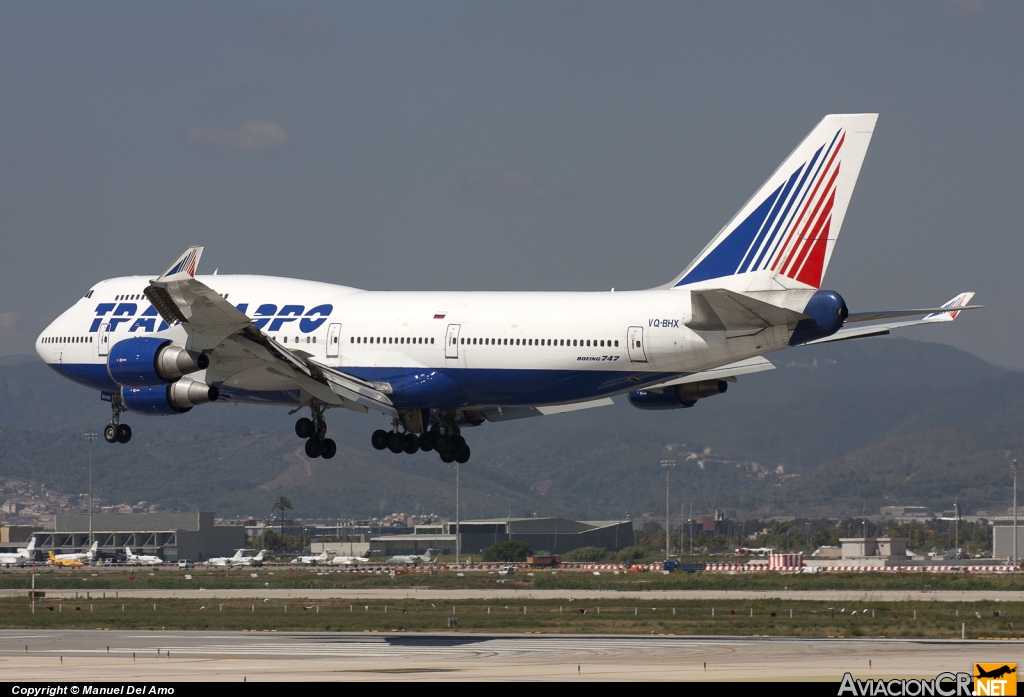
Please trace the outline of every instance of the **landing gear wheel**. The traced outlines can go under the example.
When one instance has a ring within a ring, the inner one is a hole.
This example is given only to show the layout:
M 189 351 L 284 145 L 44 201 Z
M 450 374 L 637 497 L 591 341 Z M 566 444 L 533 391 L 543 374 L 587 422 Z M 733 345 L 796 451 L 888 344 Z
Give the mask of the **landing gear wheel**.
M 126 424 L 121 424 L 117 426 L 117 442 L 124 444 L 130 442 L 132 435 L 131 427 Z
M 460 435 L 454 435 L 451 440 L 453 452 L 457 452 L 461 447 L 466 446 L 465 438 Z
M 464 443 L 454 452 L 454 460 L 460 464 L 465 464 L 469 460 L 471 455 L 469 446 Z
M 371 443 L 374 449 L 380 451 L 387 449 L 389 437 L 389 432 L 382 429 L 379 429 L 374 432 L 371 437 Z
M 420 449 L 427 453 L 435 449 L 436 435 L 432 432 L 427 432 L 420 436 L 419 439 Z
M 311 438 L 306 441 L 305 448 L 305 452 L 308 457 L 314 459 L 320 456 L 324 450 L 324 442 L 314 438 Z
M 295 424 L 295 432 L 298 437 L 304 439 L 308 439 L 313 435 L 315 427 L 313 422 L 311 419 L 303 417 L 297 420 Z
M 395 454 L 399 454 L 405 450 L 407 446 L 406 440 L 403 434 L 394 431 L 389 433 L 387 446 L 390 451 Z
M 105 426 L 103 433 L 104 439 L 109 443 L 116 443 L 118 440 L 118 425 L 112 423 Z
M 408 454 L 414 454 L 420 450 L 420 442 L 418 437 L 414 434 L 409 433 L 405 435 L 406 445 L 404 452 Z
M 451 438 L 442 435 L 437 437 L 434 442 L 434 447 L 442 458 L 454 451 Z
M 330 459 L 334 457 L 337 451 L 337 447 L 335 441 L 332 439 L 328 438 L 323 440 L 323 450 L 320 456 L 324 459 Z
M 456 459 L 450 454 L 442 454 L 440 457 L 441 461 L 447 464 L 452 463 Z

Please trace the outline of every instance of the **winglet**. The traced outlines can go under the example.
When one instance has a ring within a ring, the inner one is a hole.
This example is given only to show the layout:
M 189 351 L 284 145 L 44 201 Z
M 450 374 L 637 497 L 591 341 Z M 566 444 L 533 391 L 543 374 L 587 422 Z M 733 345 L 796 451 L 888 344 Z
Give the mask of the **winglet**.
M 161 274 L 157 281 L 166 281 L 181 280 L 187 277 L 194 277 L 204 248 L 203 246 L 190 246 L 173 263 L 170 267 Z
M 956 296 L 946 303 L 940 306 L 943 308 L 961 308 L 969 304 L 976 292 L 964 292 Z M 948 312 L 934 313 L 930 314 L 923 318 L 923 321 L 932 322 L 942 322 L 953 321 L 959 313 L 959 309 Z

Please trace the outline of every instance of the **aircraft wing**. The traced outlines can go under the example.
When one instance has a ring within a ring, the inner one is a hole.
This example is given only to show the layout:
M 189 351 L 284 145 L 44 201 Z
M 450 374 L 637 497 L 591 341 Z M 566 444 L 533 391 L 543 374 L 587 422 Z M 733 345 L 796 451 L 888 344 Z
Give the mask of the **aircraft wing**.
M 776 369 L 774 365 L 764 357 L 757 356 L 730 364 L 677 378 L 644 389 L 648 391 L 658 391 L 666 387 L 715 379 L 724 380 L 731 382 L 736 382 L 736 376 Z
M 985 306 L 973 306 L 968 304 L 975 294 L 974 292 L 963 292 L 938 308 L 919 310 L 910 310 L 881 313 L 861 313 L 849 316 L 870 319 L 885 317 L 897 317 L 927 313 L 925 317 L 915 320 L 873 324 L 861 327 L 844 327 L 831 336 L 808 342 L 801 345 L 811 345 L 858 338 L 886 335 L 899 328 L 953 321 L 961 311 L 980 308 Z M 865 321 L 862 319 L 848 319 L 847 322 Z
M 762 357 L 755 357 L 709 370 L 683 376 L 645 389 L 654 390 L 674 385 L 713 379 L 719 379 L 735 382 L 735 376 L 775 369 L 774 364 Z M 503 408 L 497 407 L 483 410 L 483 415 L 488 421 L 495 422 L 512 420 L 537 416 L 558 414 L 610 405 L 614 403 L 610 397 L 596 400 L 551 406 Z
M 187 349 L 219 353 L 229 365 L 235 359 L 241 368 L 243 364 L 261 363 L 270 372 L 291 381 L 307 395 L 324 402 L 362 412 L 373 409 L 394 417 L 397 413 L 387 395 L 391 386 L 366 381 L 319 363 L 304 352 L 292 352 L 256 327 L 249 318 L 212 289 L 193 277 L 204 247 L 190 247 L 159 277 L 151 281 L 144 293 L 168 324 L 180 323 L 188 336 Z

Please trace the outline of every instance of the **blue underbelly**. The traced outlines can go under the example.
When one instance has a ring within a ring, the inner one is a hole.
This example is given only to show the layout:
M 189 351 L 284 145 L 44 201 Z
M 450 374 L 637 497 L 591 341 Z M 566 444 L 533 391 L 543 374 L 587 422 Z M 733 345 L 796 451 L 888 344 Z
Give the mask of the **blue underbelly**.
M 397 408 L 461 408 L 481 406 L 532 406 L 588 400 L 619 393 L 675 377 L 676 373 L 640 373 L 633 371 L 431 368 L 382 367 L 345 367 L 338 369 L 366 380 L 391 383 L 393 391 L 390 397 Z M 49 364 L 52 369 L 76 383 L 105 392 L 117 392 L 121 388 L 112 381 L 104 364 Z M 221 393 L 226 400 L 250 403 L 296 405 L 299 400 L 299 390 L 253 391 L 235 387 L 221 387 Z

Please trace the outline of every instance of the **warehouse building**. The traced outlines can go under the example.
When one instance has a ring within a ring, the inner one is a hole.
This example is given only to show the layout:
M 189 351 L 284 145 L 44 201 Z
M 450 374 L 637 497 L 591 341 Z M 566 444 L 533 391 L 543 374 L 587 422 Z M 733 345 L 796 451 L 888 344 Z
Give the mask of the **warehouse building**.
M 502 541 L 523 541 L 535 551 L 545 551 L 556 554 L 562 554 L 583 547 L 592 546 L 612 550 L 618 550 L 633 544 L 633 532 L 632 521 L 577 521 L 561 518 L 505 518 L 501 519 L 468 520 L 461 522 L 461 549 L 464 554 L 480 554 L 485 548 Z M 439 554 L 455 554 L 457 528 L 454 522 L 416 526 L 412 535 L 370 535 L 370 553 L 375 556 L 389 556 L 397 554 L 422 554 L 430 549 Z
M 93 514 L 94 539 L 99 543 L 98 553 L 100 558 L 123 559 L 126 544 L 137 554 L 154 554 L 169 562 L 181 560 L 204 561 L 212 557 L 231 556 L 238 549 L 246 547 L 245 527 L 232 525 L 216 525 L 213 512 L 191 512 L 187 513 L 114 514 Z M 89 547 L 89 515 L 55 515 L 55 532 L 35 532 L 36 547 L 44 557 L 51 549 L 55 554 L 87 551 Z

